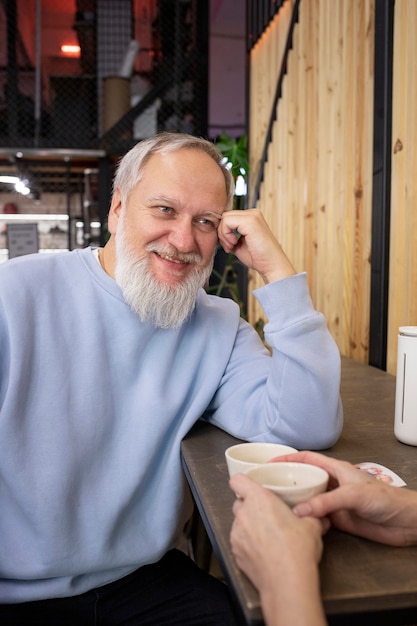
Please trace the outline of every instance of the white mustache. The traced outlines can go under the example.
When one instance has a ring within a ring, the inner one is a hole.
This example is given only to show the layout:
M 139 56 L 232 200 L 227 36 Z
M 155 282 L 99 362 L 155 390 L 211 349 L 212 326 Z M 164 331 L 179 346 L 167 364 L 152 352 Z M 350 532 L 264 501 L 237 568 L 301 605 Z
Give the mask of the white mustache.
M 155 252 L 160 256 L 167 259 L 171 260 L 174 262 L 179 262 L 193 264 L 197 264 L 201 263 L 201 256 L 197 254 L 191 253 L 181 253 L 173 247 L 160 244 L 155 242 L 147 245 L 146 248 L 148 252 Z

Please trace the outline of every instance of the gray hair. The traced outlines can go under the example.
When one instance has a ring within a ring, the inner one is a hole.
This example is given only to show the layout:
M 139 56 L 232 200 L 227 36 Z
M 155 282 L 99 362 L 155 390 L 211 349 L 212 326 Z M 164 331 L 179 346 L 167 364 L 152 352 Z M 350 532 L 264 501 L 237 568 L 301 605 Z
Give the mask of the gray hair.
M 165 154 L 182 149 L 193 149 L 206 153 L 219 167 L 224 176 L 227 200 L 225 210 L 233 209 L 234 184 L 233 177 L 223 160 L 223 156 L 213 143 L 205 139 L 182 133 L 162 132 L 147 139 L 141 141 L 128 151 L 118 164 L 113 184 L 113 191 L 119 188 L 122 201 L 125 202 L 132 190 L 142 178 L 146 164 L 152 154 Z

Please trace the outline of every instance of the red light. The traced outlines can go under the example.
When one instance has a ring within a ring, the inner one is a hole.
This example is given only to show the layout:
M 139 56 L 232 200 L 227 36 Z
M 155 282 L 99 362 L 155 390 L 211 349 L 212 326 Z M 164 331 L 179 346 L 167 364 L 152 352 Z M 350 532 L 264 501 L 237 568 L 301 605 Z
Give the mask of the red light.
M 80 46 L 75 44 L 65 44 L 61 45 L 61 53 L 67 56 L 78 57 L 80 56 Z

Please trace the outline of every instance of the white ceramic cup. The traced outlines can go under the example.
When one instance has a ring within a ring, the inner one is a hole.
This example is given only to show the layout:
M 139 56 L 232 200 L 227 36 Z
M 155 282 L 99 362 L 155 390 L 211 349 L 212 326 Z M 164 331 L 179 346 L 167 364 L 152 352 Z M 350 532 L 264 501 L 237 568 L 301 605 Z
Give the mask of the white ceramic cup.
M 295 448 L 286 445 L 273 443 L 250 442 L 237 444 L 226 449 L 225 456 L 230 478 L 234 473 L 244 473 L 250 468 L 262 463 L 265 463 L 278 456 L 298 452 Z
M 417 326 L 399 327 L 397 355 L 397 366 L 396 387 L 395 406 L 394 433 L 397 439 L 401 442 L 410 445 L 417 446 L 417 332 Z
M 300 502 L 304 501 L 319 493 L 324 492 L 327 488 L 329 477 L 328 473 L 322 468 L 309 464 L 294 462 L 278 462 L 274 463 L 268 463 L 251 468 L 245 473 L 250 477 L 264 487 L 272 491 L 276 494 L 290 506 L 293 506 Z

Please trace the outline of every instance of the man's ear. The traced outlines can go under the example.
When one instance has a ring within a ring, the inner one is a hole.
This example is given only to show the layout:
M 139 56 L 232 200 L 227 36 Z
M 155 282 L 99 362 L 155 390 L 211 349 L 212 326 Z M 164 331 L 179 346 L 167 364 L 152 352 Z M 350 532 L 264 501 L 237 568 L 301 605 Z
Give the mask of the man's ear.
M 122 206 L 121 199 L 120 189 L 117 187 L 113 195 L 109 211 L 108 218 L 108 230 L 111 234 L 115 234 L 116 232 Z

